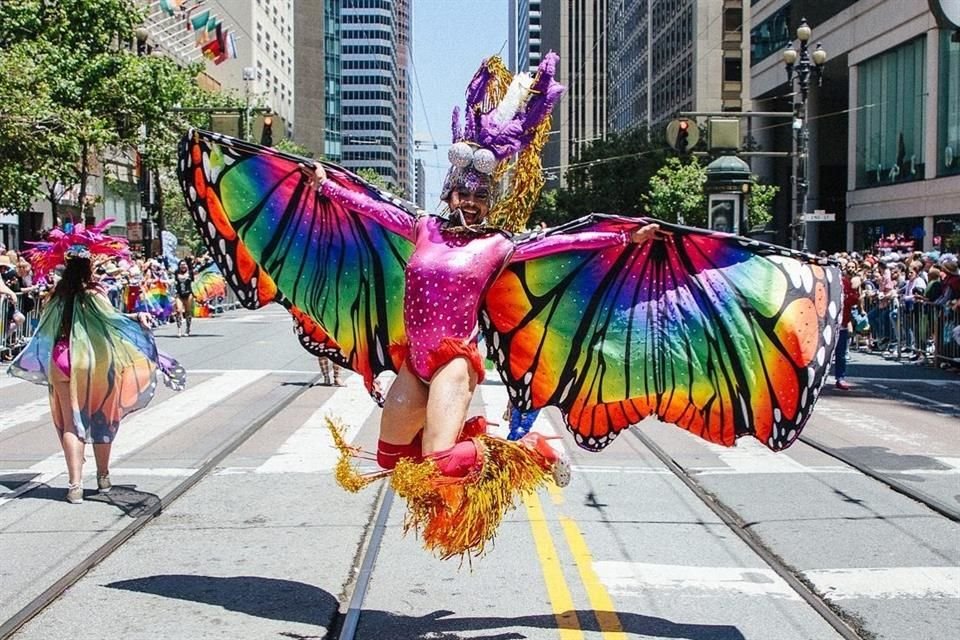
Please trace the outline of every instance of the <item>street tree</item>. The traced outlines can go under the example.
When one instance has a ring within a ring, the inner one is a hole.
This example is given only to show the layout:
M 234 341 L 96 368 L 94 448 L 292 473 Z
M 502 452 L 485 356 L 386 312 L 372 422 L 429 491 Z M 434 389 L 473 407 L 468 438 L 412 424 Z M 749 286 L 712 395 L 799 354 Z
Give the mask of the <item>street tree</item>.
M 650 181 L 650 192 L 646 197 L 647 211 L 651 216 L 670 222 L 682 222 L 688 226 L 707 227 L 707 197 L 704 190 L 706 182 L 706 169 L 695 156 L 687 162 L 672 156 Z M 758 176 L 754 175 L 753 182 L 747 200 L 748 221 L 746 231 L 764 227 L 772 218 L 772 205 L 780 187 L 758 183 Z
M 42 185 L 54 208 L 68 185 L 78 185 L 80 206 L 87 205 L 88 181 L 94 163 L 137 150 L 152 173 L 162 212 L 162 187 L 159 171 L 174 167 L 177 138 L 190 126 L 207 126 L 207 113 L 181 113 L 178 108 L 240 107 L 238 96 L 204 92 L 195 81 L 202 65 L 183 68 L 165 56 L 138 55 L 135 32 L 145 17 L 142 7 L 131 0 L 24 0 L 14 3 L 0 3 L 0 97 L 27 93 L 34 96 L 33 102 L 3 101 L 0 116 L 14 114 L 20 119 L 16 127 L 0 124 L 0 148 L 7 165 L 0 172 L 0 207 L 12 202 L 23 208 Z M 1 73 L 6 68 L 17 69 L 18 73 Z
M 780 187 L 775 185 L 767 185 L 756 182 L 758 177 L 754 176 L 755 183 L 752 187 L 749 195 L 747 204 L 748 208 L 748 220 L 751 230 L 760 227 L 765 227 L 773 218 L 772 206 Z
M 644 210 L 644 197 L 648 190 L 650 180 L 663 163 L 667 153 L 662 141 L 655 139 L 646 128 L 639 127 L 620 134 L 610 134 L 604 139 L 591 142 L 572 163 L 566 174 L 567 187 L 558 191 L 556 197 L 557 219 L 568 220 L 598 211 L 627 215 L 640 215 Z
M 681 222 L 688 225 L 705 227 L 707 223 L 707 200 L 704 191 L 706 180 L 705 168 L 701 165 L 696 157 L 692 157 L 688 162 L 684 162 L 679 158 L 671 156 L 650 180 L 649 193 L 644 196 L 646 212 L 653 217 L 669 222 Z

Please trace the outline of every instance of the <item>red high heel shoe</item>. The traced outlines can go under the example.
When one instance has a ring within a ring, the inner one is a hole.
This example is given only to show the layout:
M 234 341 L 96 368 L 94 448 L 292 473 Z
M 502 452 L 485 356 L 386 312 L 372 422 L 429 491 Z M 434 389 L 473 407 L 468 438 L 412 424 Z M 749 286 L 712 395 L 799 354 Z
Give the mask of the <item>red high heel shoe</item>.
M 571 466 L 567 456 L 550 445 L 549 441 L 561 439 L 561 436 L 546 436 L 537 432 L 530 432 L 521 438 L 518 442 L 537 452 L 544 460 L 545 468 L 550 470 L 556 485 L 561 488 L 569 485 L 571 478 Z

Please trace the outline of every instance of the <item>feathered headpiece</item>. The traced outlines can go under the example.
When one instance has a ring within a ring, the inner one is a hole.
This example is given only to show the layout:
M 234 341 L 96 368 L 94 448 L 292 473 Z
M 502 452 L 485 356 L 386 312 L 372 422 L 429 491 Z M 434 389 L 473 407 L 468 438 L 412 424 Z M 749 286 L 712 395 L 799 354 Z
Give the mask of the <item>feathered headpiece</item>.
M 27 252 L 34 270 L 38 277 L 44 276 L 70 258 L 116 257 L 125 258 L 129 256 L 129 248 L 126 239 L 107 235 L 102 232 L 115 220 L 108 219 L 89 228 L 82 224 L 74 225 L 66 231 L 57 227 L 49 232 L 48 241 L 28 243 L 34 246 Z
M 550 128 L 550 114 L 565 88 L 554 80 L 558 58 L 557 53 L 549 52 L 544 57 L 533 77 L 526 73 L 511 75 L 498 56 L 484 61 L 467 88 L 463 130 L 461 131 L 458 108 L 453 111 L 452 131 L 453 143 L 447 155 L 452 165 L 445 179 L 441 199 L 448 199 L 453 188 L 464 187 L 474 191 L 485 186 L 490 189 L 493 202 L 488 223 L 512 231 L 523 229 L 544 182 L 540 160 L 540 154 Z M 498 199 L 495 187 L 501 184 L 509 172 L 509 184 L 504 185 L 504 197 Z M 516 155 L 515 163 L 509 160 Z

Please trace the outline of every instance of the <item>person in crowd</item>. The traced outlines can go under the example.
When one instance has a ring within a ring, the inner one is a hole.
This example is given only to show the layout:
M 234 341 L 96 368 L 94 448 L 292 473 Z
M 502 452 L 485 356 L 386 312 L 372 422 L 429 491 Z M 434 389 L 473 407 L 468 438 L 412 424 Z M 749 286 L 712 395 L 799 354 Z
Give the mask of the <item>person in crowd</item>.
M 851 262 L 845 269 L 842 277 L 843 289 L 843 307 L 840 319 L 839 330 L 834 362 L 834 375 L 836 388 L 844 391 L 849 390 L 850 386 L 846 381 L 847 356 L 853 309 L 859 303 L 859 290 L 853 286 L 853 278 L 856 278 L 855 272 L 855 265 Z
M 943 284 L 941 280 L 941 272 L 938 266 L 931 266 L 928 272 L 928 283 L 923 295 L 924 301 L 935 301 L 941 296 L 943 288 Z
M 17 299 L 14 291 L 0 278 L 0 299 L 5 298 L 11 304 L 15 304 Z
M 175 299 L 175 315 L 179 338 L 183 336 L 183 324 L 186 324 L 186 335 L 190 337 L 193 312 L 193 292 L 194 272 L 189 260 L 180 260 L 176 271 L 173 276 Z
M 944 304 L 954 301 L 960 300 L 960 270 L 958 270 L 958 259 L 956 255 L 950 254 L 946 254 L 941 257 L 940 265 L 942 276 L 942 292 L 938 302 Z
M 341 369 L 339 365 L 325 357 L 319 355 L 318 360 L 318 364 L 324 379 L 324 385 L 327 386 L 333 385 L 338 387 L 342 386 L 341 373 Z M 331 371 L 332 373 L 332 380 L 331 377 Z
M 107 492 L 112 488 L 109 469 L 111 447 L 123 416 L 147 405 L 154 395 L 155 385 L 151 381 L 159 369 L 169 387 L 181 389 L 186 375 L 176 361 L 159 353 L 148 329 L 148 314 L 121 314 L 110 305 L 93 279 L 93 260 L 105 257 L 125 255 L 126 241 L 102 234 L 111 220 L 88 229 L 82 224 L 74 225 L 69 233 L 54 229 L 49 235 L 50 241 L 39 243 L 33 254 L 36 272 L 44 275 L 59 263 L 66 266 L 44 307 L 36 333 L 10 366 L 9 374 L 49 387 L 50 411 L 65 458 L 68 477 L 67 501 L 76 504 L 83 502 L 82 475 L 85 443 L 92 443 L 97 470 L 98 491 Z

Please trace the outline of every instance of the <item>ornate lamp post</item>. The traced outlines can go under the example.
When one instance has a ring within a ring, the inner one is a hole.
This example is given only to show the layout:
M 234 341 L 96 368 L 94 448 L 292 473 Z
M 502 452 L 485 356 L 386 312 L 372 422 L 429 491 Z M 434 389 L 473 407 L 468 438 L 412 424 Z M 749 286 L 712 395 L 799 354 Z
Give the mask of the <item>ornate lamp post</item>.
M 811 79 L 815 79 L 819 87 L 822 83 L 822 67 L 827 59 L 827 53 L 819 42 L 811 55 L 808 45 L 813 32 L 804 18 L 796 32 L 799 43 L 798 47 L 790 46 L 782 53 L 791 89 L 795 79 L 799 90 L 799 103 L 794 93 L 794 176 L 795 197 L 793 204 L 791 220 L 791 237 L 793 249 L 806 249 L 805 224 L 800 217 L 807 212 L 807 198 L 809 187 L 808 161 L 809 133 L 807 125 L 807 102 Z

